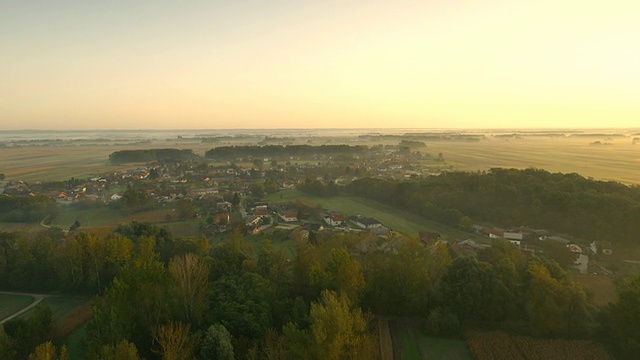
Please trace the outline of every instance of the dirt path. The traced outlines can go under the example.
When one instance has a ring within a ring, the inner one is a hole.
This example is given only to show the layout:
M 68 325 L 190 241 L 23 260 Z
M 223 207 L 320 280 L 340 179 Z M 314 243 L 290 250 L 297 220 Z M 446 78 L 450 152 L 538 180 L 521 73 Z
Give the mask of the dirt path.
M 45 223 L 50 217 L 50 215 L 47 215 L 40 223 L 40 225 L 46 228 L 51 228 L 51 226 L 45 224 Z
M 39 304 L 43 300 L 50 296 L 48 295 L 40 294 L 26 293 L 12 292 L 0 291 L 0 294 L 8 295 L 29 296 L 34 298 L 34 302 L 18 311 L 6 318 L 0 321 L 0 325 L 1 325 L 17 317 L 31 309 Z
M 387 318 L 383 317 L 378 317 L 379 333 L 379 338 L 380 348 L 381 360 L 393 360 L 393 345 L 391 335 L 389 328 L 389 322 Z

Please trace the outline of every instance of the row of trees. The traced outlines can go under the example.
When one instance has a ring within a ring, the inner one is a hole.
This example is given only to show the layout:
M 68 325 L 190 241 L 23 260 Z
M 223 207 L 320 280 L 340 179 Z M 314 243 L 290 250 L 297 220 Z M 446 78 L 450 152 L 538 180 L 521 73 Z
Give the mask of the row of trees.
M 267 157 L 287 158 L 292 156 L 299 157 L 309 157 L 321 155 L 333 155 L 340 154 L 359 155 L 365 153 L 369 148 L 365 146 L 358 145 L 354 146 L 346 145 L 321 145 L 317 146 L 307 145 L 275 145 L 255 146 L 248 145 L 244 146 L 223 146 L 214 148 L 209 150 L 205 153 L 205 157 L 219 159 L 228 159 L 254 157 L 262 158 Z
M 525 225 L 568 233 L 589 240 L 608 240 L 631 244 L 637 240 L 636 234 L 640 231 L 640 189 L 636 186 L 627 186 L 614 182 L 606 182 L 587 179 L 576 174 L 555 174 L 542 170 L 493 169 L 487 173 L 468 173 L 458 172 L 444 173 L 440 176 L 408 181 L 383 180 L 368 178 L 355 181 L 347 189 L 353 194 L 370 198 L 405 209 L 449 225 L 457 225 L 464 217 L 509 226 Z
M 165 161 L 180 161 L 189 160 L 195 158 L 196 156 L 192 150 L 188 149 L 174 149 L 168 148 L 166 149 L 156 149 L 134 150 L 122 150 L 114 152 L 109 155 L 109 160 L 114 164 L 119 164 L 133 162 L 149 162 L 156 161 L 160 162 Z
M 111 235 L 82 234 L 62 239 L 53 234 L 31 238 L 20 233 L 2 233 L 2 285 L 24 290 L 57 287 L 99 294 L 93 303 L 93 317 L 88 326 L 84 352 L 88 358 L 111 358 L 107 354 L 124 354 L 119 358 L 206 359 L 222 358 L 255 359 L 376 359 L 378 345 L 371 327 L 372 314 L 423 317 L 426 331 L 437 336 L 460 336 L 469 328 L 499 328 L 546 337 L 588 338 L 596 334 L 612 334 L 610 343 L 624 355 L 637 352 L 635 322 L 640 315 L 640 282 L 636 281 L 621 293 L 620 300 L 607 309 L 596 309 L 587 293 L 555 261 L 526 256 L 507 242 L 498 242 L 475 257 L 451 257 L 450 249 L 443 242 L 425 246 L 416 238 L 400 235 L 387 241 L 387 251 L 372 251 L 361 257 L 351 255 L 358 249 L 374 249 L 380 246 L 380 239 L 368 234 L 344 234 L 313 244 L 303 240 L 295 241 L 295 258 L 267 241 L 254 248 L 237 236 L 213 249 L 206 240 L 175 239 L 167 231 L 148 224 L 131 223 Z M 38 336 L 29 336 L 31 329 L 8 322 L 0 339 L 0 350 L 25 357 L 38 345 L 51 341 L 54 348 L 58 341 L 54 332 Z M 25 338 L 38 340 L 17 346 Z M 17 276 L 23 276 L 22 281 L 13 280 Z
M 47 216 L 53 216 L 57 213 L 58 209 L 54 200 L 44 195 L 26 196 L 2 195 L 4 196 L 0 196 L 0 221 L 7 222 L 31 222 L 40 221 Z

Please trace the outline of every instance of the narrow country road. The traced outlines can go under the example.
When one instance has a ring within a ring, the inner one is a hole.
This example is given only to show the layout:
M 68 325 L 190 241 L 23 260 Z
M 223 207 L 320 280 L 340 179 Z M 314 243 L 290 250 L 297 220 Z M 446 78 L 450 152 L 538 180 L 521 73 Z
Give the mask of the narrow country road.
M 49 295 L 40 294 L 26 293 L 12 292 L 0 291 L 0 294 L 8 295 L 29 296 L 34 298 L 34 302 L 25 307 L 6 318 L 0 321 L 0 325 L 17 317 L 26 312 L 40 303 L 44 298 L 51 296 Z

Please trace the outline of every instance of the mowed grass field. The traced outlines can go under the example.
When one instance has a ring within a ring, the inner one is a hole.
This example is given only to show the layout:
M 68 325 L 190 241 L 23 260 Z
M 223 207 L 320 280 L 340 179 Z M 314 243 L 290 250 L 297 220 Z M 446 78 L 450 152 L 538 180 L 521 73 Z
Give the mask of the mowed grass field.
M 462 240 L 469 238 L 476 238 L 477 235 L 466 232 L 460 229 L 452 228 L 429 220 L 422 217 L 403 210 L 382 204 L 373 200 L 356 197 L 337 197 L 325 198 L 313 197 L 293 189 L 286 189 L 268 196 L 269 201 L 277 203 L 284 203 L 299 200 L 311 201 L 325 209 L 342 213 L 348 216 L 353 215 L 361 215 L 367 217 L 373 217 L 379 221 L 385 226 L 393 230 L 411 234 L 415 234 L 421 231 L 426 231 L 437 232 L 441 234 L 443 239 Z
M 46 298 L 41 301 L 37 306 L 50 306 L 52 311 L 52 318 L 57 321 L 63 318 L 73 310 L 90 302 L 91 298 L 87 296 L 61 295 L 54 295 Z M 36 308 L 33 308 L 28 311 L 20 315 L 18 318 L 27 319 L 34 310 Z
M 0 320 L 3 320 L 8 317 L 27 306 L 33 303 L 34 299 L 33 297 L 29 296 L 0 294 Z

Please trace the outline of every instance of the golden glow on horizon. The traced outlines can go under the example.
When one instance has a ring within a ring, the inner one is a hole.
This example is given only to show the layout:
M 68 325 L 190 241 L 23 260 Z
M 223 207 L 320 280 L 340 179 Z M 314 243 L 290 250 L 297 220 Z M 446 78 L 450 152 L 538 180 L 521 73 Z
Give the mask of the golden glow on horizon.
M 125 1 L 96 5 L 72 0 L 54 9 L 36 9 L 27 5 L 0 6 L 0 43 L 7 44 L 0 62 L 0 129 L 45 128 L 89 129 L 98 128 L 214 128 L 425 127 L 631 127 L 640 124 L 640 20 L 640 1 L 585 2 L 581 1 L 407 1 L 373 1 L 277 2 L 268 6 L 261 2 L 191 2 L 187 6 L 156 1 L 134 6 Z

